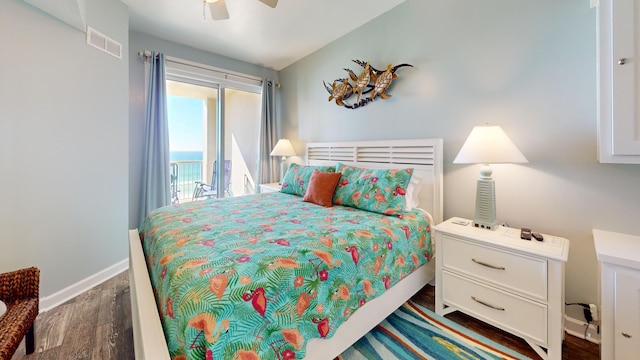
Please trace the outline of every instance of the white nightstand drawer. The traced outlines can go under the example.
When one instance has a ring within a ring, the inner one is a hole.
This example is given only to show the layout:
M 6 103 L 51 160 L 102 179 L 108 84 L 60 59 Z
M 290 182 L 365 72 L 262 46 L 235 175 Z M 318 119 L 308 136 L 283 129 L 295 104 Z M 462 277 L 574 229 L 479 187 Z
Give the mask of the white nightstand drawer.
M 441 274 L 443 278 L 442 293 L 444 303 L 457 308 L 468 314 L 494 325 L 508 332 L 533 340 L 542 345 L 547 344 L 547 307 L 534 301 L 527 300 L 519 296 L 495 289 L 455 274 L 445 271 Z
M 262 193 L 279 192 L 281 188 L 281 184 L 276 182 L 274 183 L 269 183 L 261 184 L 259 185 L 260 193 Z
M 443 269 L 447 269 L 467 275 L 482 282 L 494 284 L 510 292 L 517 292 L 525 296 L 546 301 L 547 297 L 547 260 L 529 257 L 502 251 L 497 249 L 479 245 L 453 237 L 445 236 L 445 241 L 441 244 L 443 257 L 442 262 Z

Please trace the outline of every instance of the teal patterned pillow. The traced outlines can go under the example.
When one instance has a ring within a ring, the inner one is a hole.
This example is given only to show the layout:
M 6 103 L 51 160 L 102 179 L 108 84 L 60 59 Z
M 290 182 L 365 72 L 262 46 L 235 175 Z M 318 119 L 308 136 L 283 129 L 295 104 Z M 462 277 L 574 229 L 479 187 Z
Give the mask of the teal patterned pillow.
M 390 215 L 400 214 L 404 211 L 405 205 L 405 195 L 413 172 L 413 168 L 399 169 L 364 169 L 338 163 L 335 171 L 343 173 L 336 188 L 333 201 L 335 204 L 348 206 L 379 213 Z
M 306 192 L 311 175 L 316 170 L 323 172 L 335 172 L 335 166 L 304 166 L 297 164 L 291 164 L 288 169 L 282 181 L 281 192 L 300 196 L 304 196 Z

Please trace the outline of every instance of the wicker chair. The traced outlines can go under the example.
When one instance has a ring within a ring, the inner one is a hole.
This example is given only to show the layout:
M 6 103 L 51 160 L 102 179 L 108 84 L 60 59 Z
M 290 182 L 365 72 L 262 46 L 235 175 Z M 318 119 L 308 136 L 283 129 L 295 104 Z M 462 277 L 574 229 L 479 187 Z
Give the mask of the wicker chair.
M 7 312 L 0 317 L 0 360 L 9 360 L 15 352 L 23 338 L 26 336 L 26 353 L 29 354 L 33 353 L 35 349 L 35 320 L 39 311 L 39 280 L 40 272 L 38 268 L 32 267 L 30 268 L 0 274 L 0 300 L 4 302 L 7 306 Z

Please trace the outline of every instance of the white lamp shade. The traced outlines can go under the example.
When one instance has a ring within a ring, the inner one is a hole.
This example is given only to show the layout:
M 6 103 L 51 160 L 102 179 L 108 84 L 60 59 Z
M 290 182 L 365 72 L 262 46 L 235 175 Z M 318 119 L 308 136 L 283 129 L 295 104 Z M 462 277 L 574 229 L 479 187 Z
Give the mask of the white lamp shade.
M 472 131 L 461 148 L 453 163 L 462 164 L 489 164 L 512 163 L 528 163 L 528 161 L 511 140 L 500 126 L 484 125 L 474 127 Z
M 270 154 L 272 156 L 295 156 L 296 154 L 291 143 L 288 139 L 280 139 L 275 146 Z

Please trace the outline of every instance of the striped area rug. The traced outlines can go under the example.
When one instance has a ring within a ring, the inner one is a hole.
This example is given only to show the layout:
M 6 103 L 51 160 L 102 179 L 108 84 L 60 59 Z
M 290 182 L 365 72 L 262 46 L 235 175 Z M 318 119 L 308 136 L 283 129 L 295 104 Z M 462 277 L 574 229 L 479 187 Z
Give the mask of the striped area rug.
M 356 360 L 429 359 L 443 360 L 454 359 L 516 359 L 531 360 L 526 357 L 436 314 L 421 306 L 409 301 L 397 310 L 385 320 L 335 360 Z

